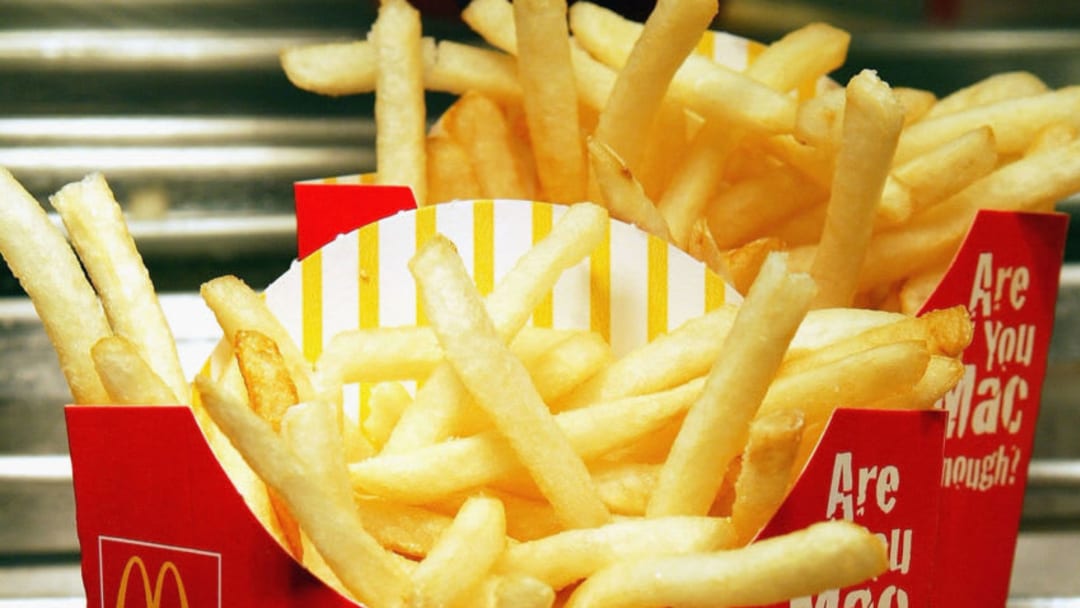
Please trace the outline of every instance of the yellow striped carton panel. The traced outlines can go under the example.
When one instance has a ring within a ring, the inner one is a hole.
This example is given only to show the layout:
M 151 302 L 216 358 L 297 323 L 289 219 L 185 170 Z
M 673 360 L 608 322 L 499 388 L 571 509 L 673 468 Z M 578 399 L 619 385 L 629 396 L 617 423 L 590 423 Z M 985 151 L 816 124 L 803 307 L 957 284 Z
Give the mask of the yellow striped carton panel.
M 707 31 L 702 37 L 696 49 L 696 53 L 712 59 L 721 65 L 736 71 L 743 71 L 766 46 L 762 44 L 727 32 L 717 31 Z
M 482 293 L 487 293 L 533 244 L 543 238 L 566 210 L 565 206 L 537 202 L 502 200 L 455 201 L 398 214 L 337 238 L 318 252 L 294 264 L 265 290 L 266 300 L 310 360 L 315 361 L 324 346 L 337 332 L 364 327 L 411 326 L 424 321 L 407 263 L 423 241 L 438 232 L 452 240 Z M 670 244 L 619 220 L 611 220 L 607 236 L 591 257 L 565 272 L 553 289 L 548 301 L 535 311 L 530 322 L 534 326 L 593 330 L 605 335 L 617 356 L 725 302 L 737 300 L 740 296 L 701 263 Z M 365 390 L 346 393 L 346 408 L 361 407 Z

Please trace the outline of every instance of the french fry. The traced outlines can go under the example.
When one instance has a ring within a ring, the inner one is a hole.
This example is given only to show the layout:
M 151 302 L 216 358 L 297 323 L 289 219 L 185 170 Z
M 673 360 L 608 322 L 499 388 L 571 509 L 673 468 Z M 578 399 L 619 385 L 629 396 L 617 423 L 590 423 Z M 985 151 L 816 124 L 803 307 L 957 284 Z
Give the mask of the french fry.
M 741 448 L 750 423 L 763 399 L 793 336 L 805 316 L 817 288 L 809 276 L 789 274 L 784 254 L 773 254 L 766 262 L 738 312 L 719 356 L 711 368 L 702 393 L 688 411 L 684 423 L 660 472 L 657 487 L 648 505 L 647 515 L 706 515 L 720 487 L 722 473 Z
M 641 184 L 650 200 L 659 201 L 669 186 L 680 165 L 683 152 L 695 136 L 701 119 L 687 111 L 684 107 L 665 98 L 664 102 L 658 109 L 651 128 L 645 135 L 643 157 L 634 175 Z
M 888 566 L 884 541 L 858 525 L 843 521 L 831 521 L 812 525 L 806 529 L 751 544 L 741 549 L 703 554 L 646 558 L 616 564 L 593 575 L 574 591 L 566 605 L 571 608 L 691 605 L 730 606 L 766 605 L 857 583 L 884 572 Z
M 670 230 L 664 217 L 653 201 L 649 200 L 640 183 L 636 180 L 623 160 L 607 145 L 595 139 L 590 139 L 587 143 L 590 163 L 605 204 L 614 218 L 633 224 L 645 231 L 665 240 L 671 240 Z
M 820 349 L 828 345 L 876 327 L 902 320 L 904 316 L 894 312 L 865 309 L 812 309 L 797 330 L 791 342 L 785 361 L 810 351 Z
M 247 401 L 259 417 L 268 422 L 275 433 L 281 433 L 282 420 L 287 410 L 298 402 L 297 389 L 290 377 L 289 371 L 275 343 L 262 333 L 252 330 L 238 330 L 233 338 L 233 350 L 247 393 Z M 298 562 L 305 560 L 303 540 L 299 526 L 283 499 L 271 487 L 268 491 L 268 499 L 282 537 L 284 545 Z
M 614 87 L 617 76 L 617 72 L 588 53 L 575 38 L 571 38 L 571 56 L 579 98 L 583 105 L 598 113 L 605 107 Z
M 828 146 L 817 147 L 801 143 L 793 135 L 783 134 L 765 138 L 760 144 L 763 150 L 770 156 L 778 159 L 825 190 L 831 189 L 835 170 L 835 150 Z
M 330 401 L 317 399 L 309 402 L 295 404 L 287 409 L 281 417 L 279 433 L 297 456 L 328 491 L 332 492 L 337 500 L 343 503 L 351 502 L 353 498 L 344 452 L 344 447 L 339 427 L 336 404 Z
M 610 362 L 611 354 L 610 345 L 598 334 L 591 332 L 575 332 L 541 352 L 530 352 L 529 347 L 535 346 L 528 337 L 542 332 L 530 331 L 526 326 L 510 346 L 511 350 L 525 365 L 542 399 L 549 404 L 561 398 L 592 376 Z M 455 418 L 451 433 L 454 436 L 469 436 L 492 428 L 490 418 L 469 401 Z
M 303 463 L 313 477 L 339 502 L 347 505 L 352 503 L 352 493 L 345 458 L 345 447 L 338 422 L 339 412 L 334 402 L 323 400 L 316 400 L 292 405 L 281 416 L 278 433 Z M 301 543 L 293 554 L 303 563 L 340 588 L 342 584 L 316 548 L 305 543 L 306 537 L 299 529 L 299 524 L 277 492 L 271 490 L 270 497 L 284 529 L 288 530 L 290 524 L 296 524 Z
M 502 110 L 494 101 L 478 93 L 471 92 L 462 96 L 440 119 L 442 128 L 457 142 L 464 147 L 472 163 L 472 172 L 476 177 L 479 189 L 473 191 L 473 197 L 492 198 L 528 198 L 529 191 L 527 178 L 520 169 L 514 154 L 513 134 Z
M 921 120 L 904 131 L 898 143 L 895 159 L 896 163 L 904 163 L 941 145 L 967 132 L 985 125 L 992 125 L 998 154 L 1005 155 L 1021 152 L 1043 128 L 1055 123 L 1066 123 L 1075 124 L 1075 109 L 1080 102 L 1080 86 L 1070 86 L 1040 94 L 1003 100 Z
M 514 158 L 518 172 L 526 187 L 522 194 L 529 200 L 536 200 L 541 198 L 542 190 L 537 172 L 535 152 L 532 143 L 524 107 L 520 102 L 508 103 L 502 105 L 507 124 L 512 134 L 511 143 L 511 153 Z M 582 129 L 586 128 L 585 117 L 587 113 L 583 108 L 582 117 Z
M 793 133 L 799 142 L 819 148 L 831 150 L 835 150 L 839 145 L 843 120 L 846 90 L 841 87 L 824 92 L 799 104 Z
M 882 346 L 908 340 L 924 341 L 930 354 L 941 354 L 957 358 L 970 343 L 973 337 L 974 327 L 967 309 L 959 305 L 948 308 L 932 310 L 920 316 L 901 315 L 894 321 L 886 322 L 838 339 L 834 342 L 801 352 L 797 352 L 785 359 L 779 372 L 781 376 L 808 370 L 875 346 Z
M 371 388 L 368 400 L 368 411 L 361 423 L 364 436 L 368 439 L 376 450 L 381 449 L 386 442 L 402 414 L 414 398 L 400 382 L 387 381 L 378 383 Z
M 417 201 L 427 201 L 425 144 L 426 124 L 420 14 L 405 0 L 385 0 L 379 4 L 379 11 L 370 35 L 376 51 L 375 119 L 376 123 L 376 172 L 378 183 L 404 185 L 411 187 Z
M 793 91 L 802 85 L 815 86 L 819 79 L 842 66 L 846 59 L 851 36 L 848 32 L 825 23 L 815 22 L 789 32 L 766 48 L 744 71 L 747 75 L 781 92 Z
M 995 149 L 993 129 L 984 126 L 962 135 L 925 154 L 894 168 L 891 175 L 907 192 L 912 214 L 954 195 L 968 185 L 990 173 L 997 165 L 998 155 Z
M 354 41 L 325 43 L 287 48 L 280 53 L 280 61 L 283 71 L 293 85 L 303 90 L 330 96 L 341 96 L 373 92 L 378 69 L 376 49 L 369 40 Z
M 731 280 L 723 260 L 723 253 L 717 244 L 704 218 L 700 218 L 692 227 L 686 253 L 702 262 L 712 271 L 730 284 Z
M 513 476 L 524 464 L 514 457 L 514 447 L 497 429 L 470 436 L 453 439 L 401 453 L 383 454 L 349 465 L 352 482 L 357 490 L 411 504 L 423 504 Z M 697 380 L 664 392 L 615 400 L 558 414 L 552 417 L 561 438 L 579 461 L 587 461 L 624 447 L 660 428 L 688 407 L 701 391 L 703 381 Z
M 779 508 L 797 471 L 793 470 L 805 422 L 800 410 L 793 409 L 760 416 L 751 424 L 747 443 L 740 461 L 739 473 L 736 479 L 730 520 L 736 537 L 735 543 L 739 546 L 747 545 Z
M 600 334 L 592 332 L 574 334 L 529 362 L 522 358 L 529 370 L 530 376 L 546 404 L 557 401 L 591 377 L 611 361 L 611 347 Z
M 648 499 L 654 489 L 659 469 L 659 465 L 649 463 L 635 462 L 631 460 L 609 464 L 600 460 L 591 464 L 590 469 L 603 501 L 614 514 L 621 515 L 644 516 Z M 650 439 L 662 435 L 664 428 L 650 435 Z M 636 450 L 632 453 L 638 458 L 640 452 Z M 682 422 L 678 420 L 668 426 Z M 618 452 L 608 455 L 615 456 Z
M 506 0 L 471 0 L 461 12 L 461 18 L 469 27 L 482 36 L 487 43 L 512 55 L 517 55 L 517 38 L 512 4 Z
M 482 191 L 467 149 L 460 143 L 448 135 L 429 135 L 426 146 L 428 191 L 428 204 L 463 199 Z
M 502 340 L 507 343 L 525 324 L 530 314 L 551 289 L 564 270 L 577 263 L 596 247 L 606 230 L 607 212 L 595 204 L 579 204 L 571 207 L 555 225 L 549 235 L 524 255 L 493 289 L 486 302 L 487 310 Z M 461 404 L 465 398 L 464 385 L 448 363 L 437 367 L 418 392 L 416 399 L 405 411 L 383 449 L 393 453 L 432 443 L 449 435 Z
M 484 577 L 496 562 L 506 546 L 505 525 L 505 514 L 502 503 L 498 499 L 487 497 L 472 497 L 465 501 L 451 523 L 413 573 L 412 578 L 416 588 L 412 605 L 419 607 L 439 607 L 452 605 L 457 599 L 471 588 L 480 584 Z
M 311 366 L 286 330 L 257 292 L 236 276 L 225 275 L 203 283 L 200 287 L 200 294 L 213 313 L 228 342 L 232 344 L 238 331 L 245 330 L 255 330 L 269 337 L 277 346 L 289 369 L 290 376 L 296 387 L 300 402 L 310 400 L 314 395 Z
M 610 516 L 597 494 L 583 462 L 575 453 L 533 386 L 526 370 L 507 350 L 454 249 L 449 241 L 436 237 L 426 244 L 410 262 L 410 270 L 416 278 L 420 299 L 449 361 L 479 405 L 490 415 L 496 428 L 504 435 L 522 464 L 528 469 L 564 523 L 570 527 L 587 527 L 605 522 Z
M 732 547 L 736 536 L 730 521 L 725 518 L 697 517 L 670 517 L 619 521 L 591 529 L 566 531 L 537 540 L 509 546 L 496 565 L 496 572 L 522 573 L 542 581 L 556 589 L 561 589 L 617 562 L 648 556 L 684 554 L 717 550 Z
M 889 395 L 867 405 L 867 407 L 878 409 L 929 409 L 961 380 L 965 372 L 963 361 L 957 358 L 938 355 L 933 355 L 930 359 L 925 372 L 922 377 L 910 391 L 902 391 Z
M 142 357 L 137 348 L 123 337 L 114 335 L 102 338 L 91 348 L 91 356 L 102 383 L 109 397 L 109 403 L 121 405 L 165 405 L 178 403 L 178 398 Z
M 776 238 L 786 244 L 789 252 L 794 252 L 809 246 L 816 246 L 820 242 L 820 238 L 825 222 L 827 210 L 827 205 L 821 204 L 805 208 L 775 227 L 769 236 Z M 794 254 L 792 258 L 796 267 L 802 267 L 800 263 L 810 264 L 809 260 L 802 260 Z
M 425 64 L 424 84 L 427 89 L 462 95 L 472 91 L 502 102 L 520 102 L 523 95 L 514 59 L 511 55 L 449 40 L 440 40 L 434 50 L 434 60 Z
M 382 454 L 392 454 L 406 452 L 435 443 L 446 437 L 461 424 L 460 417 L 465 404 L 469 397 L 466 388 L 448 364 L 444 363 L 436 368 L 419 389 L 413 402 L 403 410 L 397 422 L 383 446 Z
M 802 142 L 821 148 L 833 150 L 839 146 L 843 121 L 845 91 L 841 87 L 824 91 L 800 104 L 796 120 L 795 135 Z M 923 118 L 936 103 L 936 96 L 930 92 L 908 87 L 894 87 L 892 91 L 903 111 L 905 128 Z
M 904 226 L 878 234 L 871 242 L 860 278 L 859 289 L 863 291 L 894 282 L 947 259 L 965 234 L 977 209 L 1007 209 L 1024 210 L 1039 209 L 1080 189 L 1080 144 L 1074 143 L 1033 154 L 1001 167 L 944 201 L 919 214 Z M 812 252 L 798 249 L 791 251 L 793 266 L 798 267 L 797 259 Z M 898 258 L 908 261 L 903 267 L 894 263 Z
M 662 196 L 656 203 L 669 229 L 672 242 L 683 249 L 687 249 L 692 227 L 707 206 L 709 200 L 719 186 L 723 173 L 723 167 L 741 142 L 741 132 L 732 133 L 728 125 L 710 121 L 705 124 L 691 143 L 685 157 Z
M 371 93 L 376 89 L 378 66 L 377 48 L 370 39 L 342 42 L 320 43 L 287 48 L 280 53 L 280 61 L 283 71 L 293 85 L 303 90 L 332 97 Z M 423 82 L 426 89 L 461 95 L 467 91 L 476 91 L 500 100 L 521 100 L 521 91 L 512 57 L 499 52 L 449 40 L 436 41 L 425 36 L 420 42 L 424 69 Z
M 1042 94 L 1049 90 L 1045 82 L 1030 72 L 1022 71 L 1010 71 L 989 76 L 951 93 L 940 100 L 928 111 L 925 117 L 929 119 L 1001 101 Z
M 1024 152 L 1024 155 L 1031 155 L 1057 147 L 1066 145 L 1080 136 L 1080 125 L 1073 125 L 1062 123 L 1055 123 L 1042 130 L 1035 138 Z
M 808 425 L 827 419 L 840 404 L 846 407 L 866 407 L 871 403 L 876 403 L 895 392 L 909 390 L 923 377 L 931 356 L 924 341 L 908 340 L 872 347 L 797 373 L 785 374 L 772 383 L 759 409 L 759 415 L 781 410 L 798 409 L 802 411 Z
M 745 244 L 737 249 L 731 250 L 723 254 L 722 262 L 733 287 L 741 293 L 746 293 L 754 281 L 768 256 L 773 253 L 782 252 L 785 248 L 785 244 L 780 239 L 773 237 L 761 237 Z
M 738 181 L 721 190 L 709 203 L 704 212 L 711 233 L 718 247 L 722 249 L 732 249 L 760 237 L 774 236 L 770 232 L 777 224 L 808 208 L 823 204 L 827 197 L 827 192 L 796 172 L 775 168 L 762 175 Z
M 522 542 L 544 537 L 565 529 L 551 505 L 545 501 L 538 501 L 520 497 L 494 488 L 484 490 L 484 494 L 498 498 L 503 504 L 507 514 L 507 533 L 511 538 Z
M 346 383 L 387 381 L 394 380 L 417 380 L 428 376 L 443 359 L 442 350 L 430 329 L 415 327 L 389 327 L 351 330 L 336 333 L 324 347 L 315 365 L 314 373 L 319 384 L 324 388 L 337 388 Z
M 549 586 L 531 577 L 517 574 L 488 577 L 476 592 L 469 594 L 470 603 L 466 606 L 474 608 L 549 608 L 555 604 L 556 595 L 554 590 Z
M 928 116 L 929 112 L 938 105 L 937 95 L 930 91 L 908 87 L 894 87 L 893 91 L 904 110 L 904 123 L 906 127 Z
M 900 288 L 899 295 L 899 308 L 902 313 L 914 315 L 918 313 L 924 304 L 935 291 L 940 284 L 947 270 L 947 263 L 926 269 L 906 278 Z
M 382 498 L 370 496 L 356 496 L 353 500 L 365 527 L 378 542 L 389 550 L 405 556 L 418 559 L 425 557 L 452 522 L 452 517 L 427 508 L 393 502 Z
M 560 401 L 551 406 L 556 410 L 573 409 L 597 402 L 656 392 L 676 387 L 706 374 L 721 351 L 723 342 L 731 328 L 737 309 L 732 305 L 724 305 L 704 315 L 690 319 L 675 329 L 633 350 L 603 369 Z
M 578 113 L 577 93 L 571 60 L 565 0 L 519 0 L 513 4 L 519 75 L 524 96 L 523 102 L 529 133 L 533 146 L 537 172 L 546 200 L 565 203 L 573 203 L 585 200 L 587 169 Z
M 290 510 L 344 586 L 360 600 L 390 607 L 405 605 L 410 587 L 408 575 L 401 563 L 379 545 L 364 528 L 355 509 L 335 499 L 333 492 L 313 477 L 300 459 L 274 432 L 270 425 L 249 409 L 247 405 L 224 392 L 208 377 L 199 375 L 195 382 L 205 408 L 263 480 L 283 498 Z
M 88 281 L 72 248 L 41 206 L 6 169 L 0 168 L 0 218 L 5 228 L 0 233 L 0 253 L 30 299 L 58 356 L 59 362 L 75 403 L 108 403 L 110 398 L 99 377 L 90 353 L 95 343 L 112 333 L 98 297 Z
M 609 147 L 635 173 L 639 172 L 644 153 L 645 138 L 654 122 L 670 82 L 676 71 L 693 49 L 718 11 L 717 0 L 659 0 L 651 12 L 617 76 L 609 97 L 601 110 L 593 139 Z
M 235 333 L 233 340 L 233 349 L 248 392 L 248 400 L 255 412 L 271 424 L 275 431 L 280 431 L 282 419 L 289 408 L 299 402 L 298 392 L 292 380 L 287 366 L 275 342 L 266 335 L 254 330 L 240 330 Z
M 671 83 L 670 95 L 707 119 L 711 118 L 744 126 L 752 130 L 770 133 L 788 133 L 793 129 L 797 107 L 796 101 L 741 73 L 721 66 L 701 56 L 690 55 L 676 72 Z M 570 9 L 570 27 L 576 39 L 593 55 L 609 66 L 620 69 L 624 66 L 642 30 L 642 25 L 623 18 L 615 12 L 589 2 L 575 2 Z
M 190 396 L 190 388 L 180 364 L 173 335 L 162 310 L 148 272 L 123 219 L 122 211 L 103 176 L 96 173 L 61 188 L 50 200 L 62 218 L 70 239 L 99 296 L 113 332 L 126 338 L 138 351 L 146 362 L 173 392 L 180 403 L 187 402 Z
M 888 86 L 873 73 L 865 71 L 852 78 L 847 87 L 842 141 L 838 154 L 824 229 L 809 272 L 819 287 L 815 307 L 850 306 L 854 301 L 859 273 L 871 235 L 873 217 L 877 208 L 902 126 L 902 111 Z

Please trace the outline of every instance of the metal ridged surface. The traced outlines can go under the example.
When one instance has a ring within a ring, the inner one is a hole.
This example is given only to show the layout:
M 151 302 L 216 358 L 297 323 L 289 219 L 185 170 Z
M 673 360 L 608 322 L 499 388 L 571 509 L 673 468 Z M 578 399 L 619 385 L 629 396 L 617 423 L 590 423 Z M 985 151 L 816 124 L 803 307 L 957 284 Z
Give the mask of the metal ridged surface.
M 277 65 L 277 53 L 291 45 L 364 36 L 376 3 L 355 0 L 9 0 L 0 6 L 0 160 L 40 199 L 89 171 L 104 171 L 131 217 L 133 233 L 159 287 L 188 365 L 198 365 L 216 340 L 216 329 L 193 292 L 201 281 L 231 271 L 258 286 L 282 273 L 291 261 L 296 229 L 292 217 L 292 181 L 369 170 L 374 166 L 371 96 L 329 99 L 298 91 L 288 83 Z M 69 397 L 49 344 L 33 310 L 5 269 L 0 267 L 0 606 L 66 607 L 83 605 L 62 407 Z M 1010 608 L 1080 607 L 1078 566 L 1064 557 L 1080 555 L 1080 327 L 1080 264 L 1065 268 L 1024 519 Z M 1080 30 L 1056 18 L 1053 29 L 940 31 L 913 26 L 855 35 L 849 70 L 872 66 L 905 85 L 950 91 L 993 71 L 1032 68 L 1055 86 L 1080 81 Z M 425 22 L 426 33 L 441 37 L 473 38 L 457 21 L 434 16 Z M 429 101 L 435 109 L 447 100 L 434 94 Z M 1080 206 L 1074 199 L 1064 208 L 1075 215 Z

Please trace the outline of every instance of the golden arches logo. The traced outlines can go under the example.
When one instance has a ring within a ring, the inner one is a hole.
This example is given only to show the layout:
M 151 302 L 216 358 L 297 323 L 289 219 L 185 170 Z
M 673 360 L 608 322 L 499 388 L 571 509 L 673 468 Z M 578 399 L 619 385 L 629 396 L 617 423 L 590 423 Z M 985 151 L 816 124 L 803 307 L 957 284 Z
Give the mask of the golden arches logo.
M 133 555 L 128 559 L 123 570 L 117 595 L 116 608 L 125 608 L 129 585 L 132 572 L 137 569 L 142 582 L 146 608 L 160 608 L 164 583 L 167 575 L 171 575 L 177 589 L 177 594 L 181 608 L 188 608 L 188 602 L 182 578 L 178 569 L 172 561 L 165 561 L 158 570 L 152 586 L 150 574 L 143 559 L 137 555 Z

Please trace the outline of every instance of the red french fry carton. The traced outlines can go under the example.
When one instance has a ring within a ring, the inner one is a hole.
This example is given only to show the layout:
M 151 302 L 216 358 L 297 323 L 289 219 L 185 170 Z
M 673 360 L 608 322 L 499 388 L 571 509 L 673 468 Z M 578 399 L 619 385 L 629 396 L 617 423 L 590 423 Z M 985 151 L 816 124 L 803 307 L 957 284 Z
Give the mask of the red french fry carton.
M 998 606 L 1006 601 L 1054 318 L 1068 217 L 1061 214 L 1014 213 L 981 211 L 941 283 L 925 305 L 923 310 L 958 304 L 966 305 L 975 323 L 974 341 L 964 354 L 966 372 L 963 380 L 940 404 L 947 414 L 939 531 L 938 567 L 934 581 L 936 606 Z
M 975 342 L 965 356 L 969 374 L 934 411 L 884 411 L 841 409 L 834 414 L 786 500 L 759 537 L 781 534 L 826 519 L 853 519 L 887 540 L 890 570 L 873 581 L 781 604 L 790 607 L 823 608 L 850 606 L 1004 606 L 1052 322 L 1066 223 L 1063 215 L 982 212 L 927 309 L 963 303 L 977 321 Z M 352 600 L 293 559 L 258 518 L 223 465 L 190 407 L 69 406 L 67 415 L 87 605 L 194 606 L 357 605 Z M 400 264 L 426 235 L 442 232 L 454 240 L 483 291 L 558 217 L 561 207 L 516 201 L 464 201 L 412 211 L 413 201 L 399 190 L 364 185 L 307 183 L 296 187 L 300 260 L 266 290 L 266 297 L 309 358 L 316 358 L 324 340 L 343 328 L 415 323 L 417 314 L 411 278 Z M 606 244 L 594 258 L 567 272 L 553 292 L 552 302 L 534 315 L 533 324 L 597 329 L 609 337 L 616 354 L 738 295 L 676 248 L 614 220 Z

